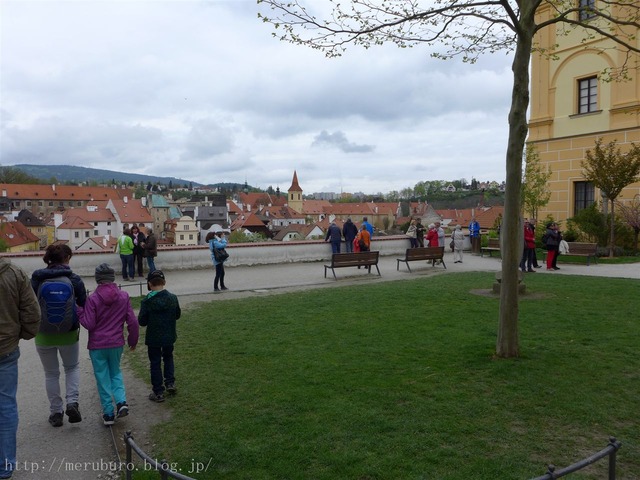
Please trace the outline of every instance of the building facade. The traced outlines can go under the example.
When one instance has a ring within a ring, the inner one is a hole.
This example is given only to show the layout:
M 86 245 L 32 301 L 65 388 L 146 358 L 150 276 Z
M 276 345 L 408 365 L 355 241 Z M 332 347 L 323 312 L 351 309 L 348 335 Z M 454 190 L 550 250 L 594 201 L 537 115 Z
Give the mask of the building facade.
M 616 48 L 612 41 L 601 37 L 586 38 L 584 31 L 577 29 L 568 33 L 560 25 L 542 30 L 536 41 L 541 50 L 553 50 L 555 59 L 534 52 L 531 65 L 531 111 L 528 142 L 536 147 L 542 166 L 550 168 L 552 175 L 549 181 L 551 196 L 549 204 L 539 210 L 539 218 L 544 219 L 548 214 L 558 221 L 564 221 L 595 202 L 601 202 L 602 198 L 598 189 L 584 179 L 581 162 L 585 159 L 587 150 L 594 150 L 596 139 L 602 139 L 604 144 L 614 140 L 623 151 L 633 143 L 640 144 L 640 83 L 638 67 L 640 56 L 632 53 L 630 57 Z M 629 69 L 629 79 L 621 81 L 609 81 L 605 72 L 617 72 L 625 64 Z M 640 193 L 640 183 L 635 183 L 624 190 L 619 198 L 623 203 Z M 551 2 L 542 4 L 537 13 L 539 23 L 554 15 Z M 603 30 L 609 29 L 602 19 L 593 17 L 586 20 L 601 23 Z M 580 15 L 589 15 L 588 10 L 582 11 L 573 12 L 577 20 Z M 595 0 L 595 8 L 604 7 L 601 0 Z M 619 7 L 612 6 L 614 16 L 620 14 Z M 636 46 L 640 47 L 640 35 L 636 35 Z

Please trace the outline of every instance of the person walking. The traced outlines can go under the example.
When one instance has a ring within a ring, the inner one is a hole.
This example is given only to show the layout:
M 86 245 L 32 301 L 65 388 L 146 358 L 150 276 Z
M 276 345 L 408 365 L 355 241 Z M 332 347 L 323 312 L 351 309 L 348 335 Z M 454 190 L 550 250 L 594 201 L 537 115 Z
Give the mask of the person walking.
M 331 222 L 326 234 L 325 239 L 325 243 L 330 241 L 332 249 L 332 253 L 340 253 L 340 246 L 342 241 L 341 232 L 340 228 L 336 224 L 335 222 Z
M 214 292 L 218 292 L 228 290 L 224 282 L 225 274 L 224 263 L 227 257 L 223 258 L 220 254 L 220 250 L 223 250 L 226 255 L 227 239 L 224 236 L 222 230 L 215 233 L 211 232 L 207 233 L 206 241 L 208 242 L 211 253 L 211 258 L 215 269 L 214 288 Z
M 520 269 L 524 272 L 535 273 L 535 270 L 533 268 L 533 253 L 535 250 L 535 238 L 533 230 L 530 226 L 530 222 L 527 220 L 525 220 L 524 225 L 524 245 L 522 258 L 520 264 Z
M 354 247 L 353 242 L 358 233 L 358 230 L 356 226 L 352 221 L 349 216 L 343 226 L 342 232 L 345 240 L 345 249 L 347 253 L 351 253 L 354 251 Z
M 125 323 L 127 327 L 127 341 L 130 351 L 134 351 L 138 342 L 139 332 L 138 321 L 133 311 L 128 293 L 119 289 L 115 283 L 115 271 L 107 263 L 101 263 L 95 270 L 96 289 L 88 298 L 84 307 L 80 312 L 80 323 L 88 332 L 88 347 L 102 409 L 104 426 L 114 425 L 116 416 L 120 418 L 128 415 L 129 409 L 126 397 L 126 392 L 120 365 L 125 340 L 123 331 Z M 117 403 L 114 411 L 113 399 Z
M 140 325 L 146 327 L 145 342 L 147 346 L 150 365 L 150 372 L 152 388 L 149 398 L 152 402 L 164 402 L 164 390 L 173 395 L 177 390 L 175 384 L 174 345 L 177 339 L 176 321 L 181 317 L 181 310 L 177 296 L 165 290 L 166 280 L 162 271 L 157 270 L 149 273 L 147 280 L 147 286 L 150 292 L 142 301 L 138 320 Z
M 480 245 L 481 241 L 480 236 L 480 225 L 476 220 L 475 216 L 473 216 L 469 226 L 469 235 L 471 243 L 472 249 L 472 254 L 480 254 Z
M 81 278 L 70 269 L 69 262 L 73 254 L 69 246 L 65 244 L 56 244 L 47 246 L 43 259 L 47 267 L 33 272 L 31 279 L 32 288 L 38 297 L 42 312 L 39 331 L 35 339 L 36 349 L 44 369 L 46 391 L 50 406 L 49 423 L 54 427 L 62 427 L 64 418 L 60 384 L 59 356 L 62 361 L 65 375 L 65 386 L 66 414 L 70 423 L 80 423 L 82 419 L 79 409 L 79 385 L 80 379 L 79 356 L 79 338 L 80 326 L 77 307 L 84 307 L 87 298 L 85 286 Z M 63 302 L 64 316 L 58 313 Z M 66 298 L 61 295 L 68 292 Z
M 133 250 L 134 246 L 131 236 L 131 230 L 127 227 L 123 230 L 123 234 L 118 239 L 116 249 L 116 253 L 119 253 L 122 264 L 122 276 L 124 281 L 133 280 L 135 279 L 135 271 Z
M 146 238 L 137 225 L 133 225 L 131 229 L 131 236 L 133 243 L 133 250 L 134 270 L 137 265 L 138 276 L 141 278 L 144 278 L 143 260 L 145 249 L 144 247 Z
M 33 339 L 38 332 L 41 319 L 41 312 L 36 295 L 30 284 L 29 277 L 20 267 L 13 265 L 5 257 L 0 257 L 0 290 L 2 298 L 0 305 L 0 479 L 11 478 L 17 462 L 17 433 L 19 412 L 16 399 L 18 382 L 18 360 L 20 356 L 19 341 Z
M 152 229 L 148 229 L 146 238 L 144 244 L 144 256 L 146 257 L 149 270 L 150 273 L 156 270 L 155 262 L 155 258 L 157 255 L 157 243 L 155 235 Z
M 410 248 L 415 248 L 418 246 L 416 220 L 412 219 L 408 228 L 406 232 L 407 237 L 409 237 L 410 243 Z
M 456 225 L 456 226 L 451 235 L 452 240 L 454 244 L 454 248 L 453 253 L 454 263 L 463 263 L 463 258 L 464 238 L 465 238 L 461 225 Z

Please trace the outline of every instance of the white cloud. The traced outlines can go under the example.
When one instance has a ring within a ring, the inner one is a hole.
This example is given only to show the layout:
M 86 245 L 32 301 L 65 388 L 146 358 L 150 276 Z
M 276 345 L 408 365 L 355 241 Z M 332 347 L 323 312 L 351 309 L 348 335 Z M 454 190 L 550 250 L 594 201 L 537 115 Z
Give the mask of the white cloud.
M 173 176 L 205 182 L 234 181 L 287 189 L 295 169 L 304 191 L 358 191 L 371 192 L 399 190 L 429 179 L 503 179 L 511 80 L 508 57 L 500 53 L 471 66 L 455 61 L 443 62 L 429 58 L 425 48 L 401 49 L 389 45 L 364 51 L 353 47 L 341 58 L 328 59 L 320 52 L 273 40 L 272 27 L 259 21 L 254 0 L 216 1 L 175 0 L 65 1 L 5 0 L 0 21 L 2 40 L 0 89 L 1 99 L 0 163 L 72 164 L 147 174 Z

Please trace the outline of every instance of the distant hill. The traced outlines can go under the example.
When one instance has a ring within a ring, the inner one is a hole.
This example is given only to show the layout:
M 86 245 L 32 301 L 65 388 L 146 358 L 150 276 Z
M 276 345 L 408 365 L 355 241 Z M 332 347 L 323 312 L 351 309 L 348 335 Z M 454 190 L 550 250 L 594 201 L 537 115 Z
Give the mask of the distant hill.
M 86 182 L 91 182 L 106 183 L 112 180 L 127 183 L 131 182 L 136 183 L 160 183 L 168 185 L 170 181 L 174 187 L 185 185 L 202 186 L 203 184 L 180 178 L 155 176 L 121 172 L 91 168 L 77 166 L 61 165 L 41 165 L 19 164 L 14 167 L 32 176 L 40 179 L 46 182 L 53 178 L 62 183 L 69 182 L 79 183 Z

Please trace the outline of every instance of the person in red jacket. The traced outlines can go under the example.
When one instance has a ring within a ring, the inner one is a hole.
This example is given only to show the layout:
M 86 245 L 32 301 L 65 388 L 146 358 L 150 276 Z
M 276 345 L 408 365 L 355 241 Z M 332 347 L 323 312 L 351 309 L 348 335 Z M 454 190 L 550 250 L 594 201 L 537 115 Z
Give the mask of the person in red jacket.
M 524 226 L 524 246 L 522 258 L 520 263 L 520 267 L 523 272 L 535 273 L 535 270 L 533 268 L 533 261 L 535 249 L 535 239 L 534 230 L 532 229 L 529 221 L 525 219 Z
M 436 225 L 432 223 L 428 225 L 428 231 L 426 237 L 427 242 L 429 247 L 436 247 L 440 246 L 438 240 L 438 232 L 435 226 Z

